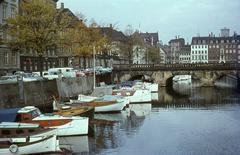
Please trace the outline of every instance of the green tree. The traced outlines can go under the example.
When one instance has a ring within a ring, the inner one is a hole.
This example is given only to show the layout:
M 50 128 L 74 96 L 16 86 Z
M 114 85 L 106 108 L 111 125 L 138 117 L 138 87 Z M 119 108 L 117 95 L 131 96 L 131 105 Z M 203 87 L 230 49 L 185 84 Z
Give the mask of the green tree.
M 147 63 L 152 63 L 157 64 L 159 62 L 160 58 L 159 52 L 159 48 L 151 46 L 147 48 L 147 54 L 146 52 L 147 56 L 146 55 L 147 59 Z
M 40 71 L 42 76 L 43 64 L 43 58 L 44 53 L 50 49 L 54 49 L 56 50 L 61 41 L 62 36 L 64 31 L 68 25 L 68 18 L 62 14 L 59 17 L 59 12 L 54 7 L 50 5 L 46 5 L 43 1 L 39 0 L 35 0 L 30 2 L 21 2 L 20 7 L 21 13 L 17 15 L 13 18 L 7 19 L 7 30 L 8 34 L 13 38 L 8 41 L 8 46 L 14 50 L 18 50 L 21 52 L 27 52 L 31 51 L 38 54 L 41 60 Z

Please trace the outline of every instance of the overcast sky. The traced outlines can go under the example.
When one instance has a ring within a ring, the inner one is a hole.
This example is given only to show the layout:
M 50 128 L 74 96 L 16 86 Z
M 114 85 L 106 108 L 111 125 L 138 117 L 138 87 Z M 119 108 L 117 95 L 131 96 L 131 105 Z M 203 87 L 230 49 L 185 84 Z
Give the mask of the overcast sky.
M 226 27 L 231 29 L 231 34 L 235 30 L 239 35 L 240 31 L 240 0 L 59 0 L 58 6 L 62 2 L 64 2 L 65 6 L 70 9 L 73 13 L 80 12 L 89 20 L 94 19 L 98 24 L 105 25 L 113 24 L 119 30 L 124 31 L 129 24 L 135 29 L 140 29 L 141 32 L 158 32 L 160 40 L 166 43 L 177 35 L 186 39 L 187 42 L 191 42 L 191 37 L 199 34 L 202 36 L 207 36 L 211 32 L 219 35 L 221 28 Z

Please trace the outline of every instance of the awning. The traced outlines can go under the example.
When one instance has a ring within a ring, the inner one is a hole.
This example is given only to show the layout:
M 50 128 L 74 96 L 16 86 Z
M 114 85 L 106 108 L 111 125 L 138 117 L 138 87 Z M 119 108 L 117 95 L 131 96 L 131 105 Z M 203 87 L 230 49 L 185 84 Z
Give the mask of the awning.
M 0 109 L 0 122 L 15 122 L 16 117 L 17 113 L 20 109 L 21 108 L 14 108 L 10 109 Z

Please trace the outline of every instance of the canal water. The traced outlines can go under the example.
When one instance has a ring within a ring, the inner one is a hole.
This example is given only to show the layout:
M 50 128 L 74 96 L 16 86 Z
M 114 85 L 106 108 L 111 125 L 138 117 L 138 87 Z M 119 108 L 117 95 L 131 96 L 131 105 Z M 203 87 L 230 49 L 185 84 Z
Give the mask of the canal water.
M 94 135 L 87 137 L 70 137 L 70 139 L 65 139 L 66 143 L 72 143 L 71 148 L 75 153 L 73 154 L 100 155 L 175 155 L 240 155 L 240 94 L 235 89 L 225 87 L 205 88 L 197 87 L 197 85 L 181 84 L 176 84 L 171 88 L 160 88 L 159 92 L 152 95 L 157 99 L 151 104 L 131 104 L 126 110 L 119 114 L 96 114 L 94 118 L 105 120 L 105 123 L 94 126 Z

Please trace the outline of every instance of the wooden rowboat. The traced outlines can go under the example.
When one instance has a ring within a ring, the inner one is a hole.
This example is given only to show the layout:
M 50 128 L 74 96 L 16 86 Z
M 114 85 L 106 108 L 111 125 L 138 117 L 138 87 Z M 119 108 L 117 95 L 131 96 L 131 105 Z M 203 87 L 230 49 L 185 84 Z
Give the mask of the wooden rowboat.
M 59 111 L 54 112 L 54 114 L 64 116 L 77 116 L 88 117 L 90 119 L 94 118 L 94 107 L 88 106 L 62 106 Z

